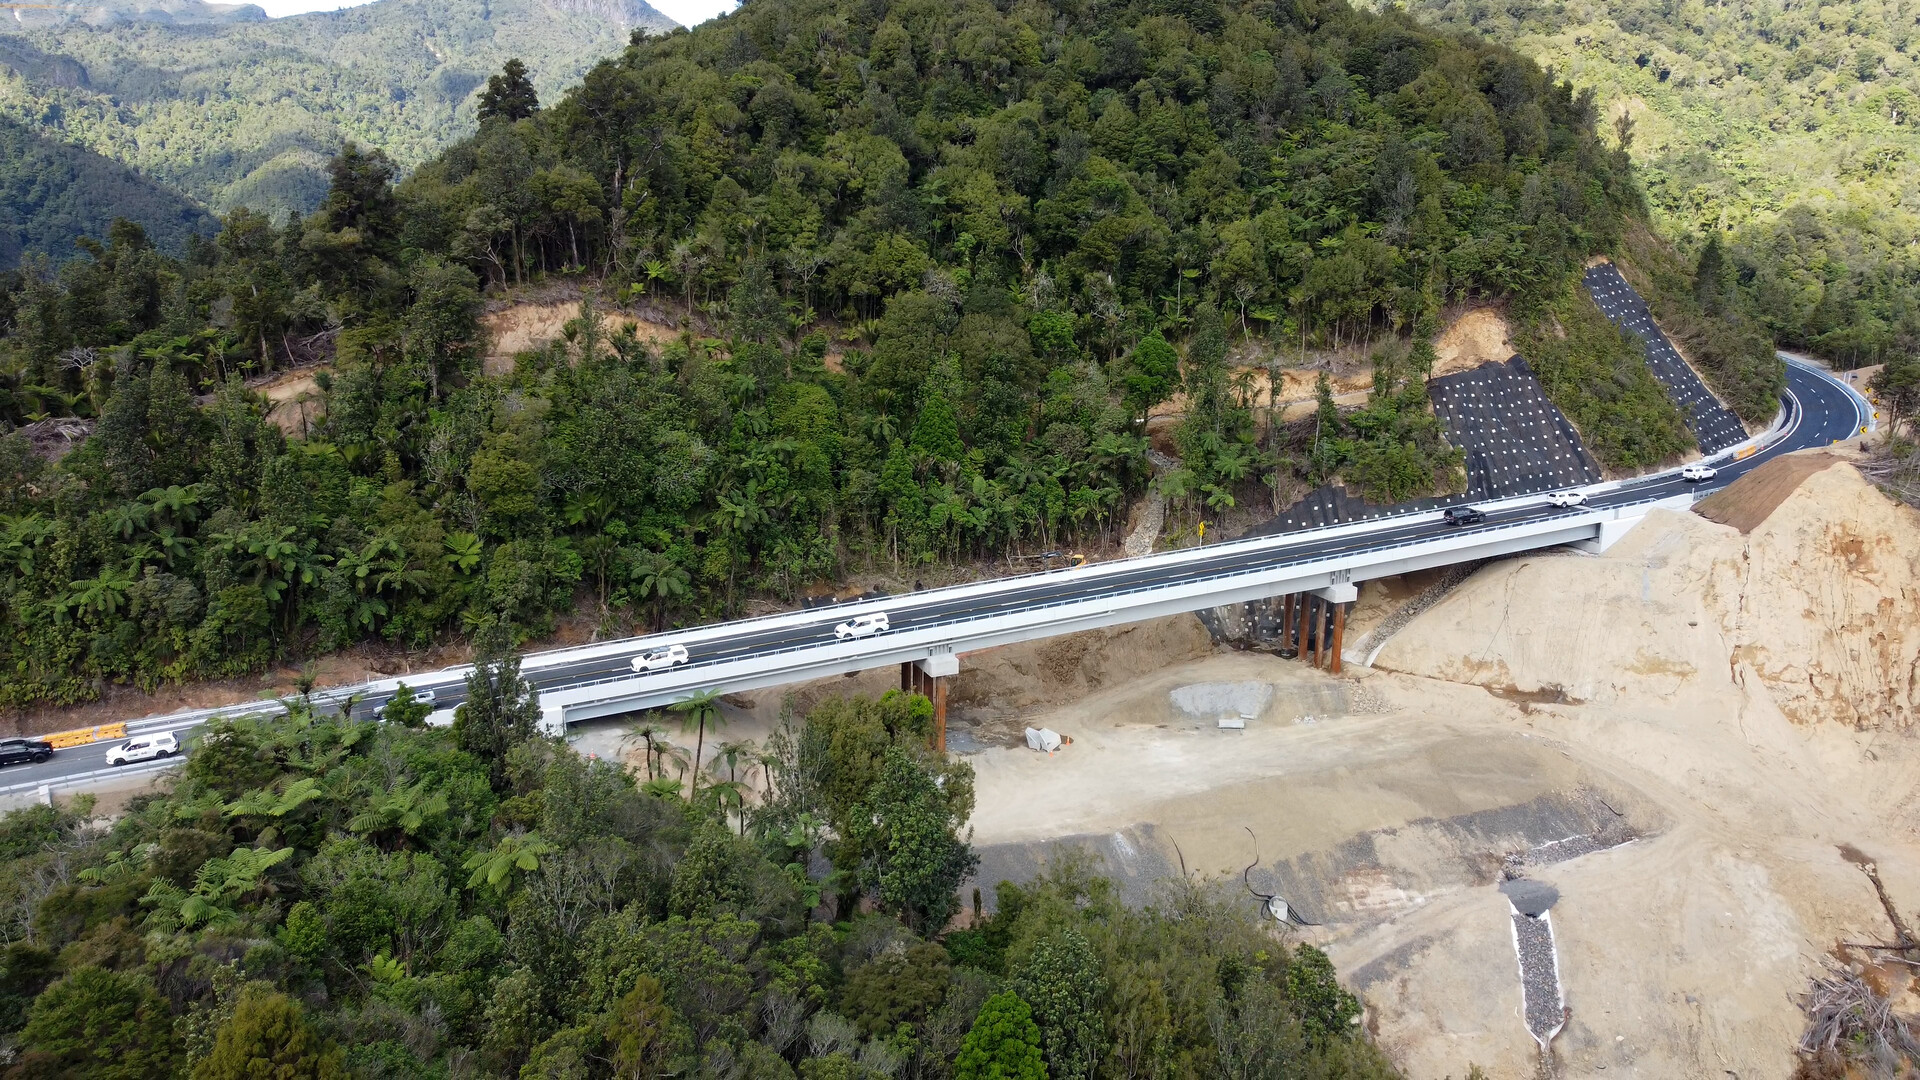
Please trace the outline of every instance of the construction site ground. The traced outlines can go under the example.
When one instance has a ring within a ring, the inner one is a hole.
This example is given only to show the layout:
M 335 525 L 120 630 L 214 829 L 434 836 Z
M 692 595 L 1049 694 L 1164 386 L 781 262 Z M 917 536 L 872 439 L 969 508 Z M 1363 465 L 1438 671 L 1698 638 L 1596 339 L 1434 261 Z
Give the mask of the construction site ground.
M 977 769 L 977 809 L 971 823 L 986 903 L 1000 879 L 1025 880 L 1070 851 L 1090 852 L 1136 901 L 1183 873 L 1208 876 L 1256 905 L 1240 881 L 1284 899 L 1313 926 L 1274 931 L 1323 946 L 1366 1007 L 1365 1025 L 1412 1078 L 1462 1077 L 1476 1063 L 1494 1080 L 1535 1077 L 1541 1055 L 1525 1021 L 1512 917 L 1501 879 L 1522 876 L 1558 890 L 1551 916 L 1568 1016 L 1552 1047 L 1554 1076 L 1787 1078 L 1804 1021 L 1796 997 L 1847 942 L 1886 940 L 1892 930 L 1870 883 L 1842 849 L 1866 853 L 1904 912 L 1920 909 L 1920 743 L 1920 516 L 1867 485 L 1842 451 L 1818 451 L 1769 465 L 1726 492 L 1724 525 L 1697 514 L 1657 511 L 1603 557 L 1538 554 L 1492 562 L 1453 585 L 1438 576 L 1370 584 L 1355 612 L 1355 637 L 1390 627 L 1336 677 L 1294 660 L 1216 645 L 1192 615 L 969 655 L 952 690 L 952 742 Z M 837 693 L 880 693 L 898 681 L 882 671 L 727 698 L 725 725 L 706 734 L 707 758 L 721 741 L 764 739 L 781 714 Z M 596 723 L 576 730 L 578 749 L 644 768 L 630 724 Z M 1053 756 L 1025 749 L 1023 727 L 1048 726 L 1074 741 Z M 1920 1011 L 1904 974 L 1879 972 L 1900 1010 Z M 1220 717 L 1246 718 L 1244 730 L 1222 730 Z M 667 736 L 691 750 L 694 732 Z
M 1052 727 L 1075 742 L 1052 757 L 990 739 L 974 756 L 980 804 L 973 821 L 983 884 L 1028 877 L 1069 849 L 1091 851 L 1136 899 L 1185 869 L 1239 889 L 1243 867 L 1260 893 L 1278 893 L 1317 926 L 1289 932 L 1324 947 L 1367 1007 L 1367 1025 L 1413 1077 L 1460 1077 L 1475 1063 L 1496 1079 L 1535 1076 L 1540 1053 L 1525 1024 L 1504 876 L 1527 876 L 1559 890 L 1552 914 L 1569 1019 L 1553 1045 L 1555 1076 L 1788 1077 L 1804 1020 L 1795 999 L 1843 942 L 1885 940 L 1892 931 L 1871 886 L 1840 845 L 1867 852 L 1904 910 L 1920 904 L 1920 754 L 1911 735 L 1920 553 L 1916 516 L 1865 485 L 1853 469 L 1796 461 L 1777 468 L 1795 483 L 1778 499 L 1779 475 L 1759 476 L 1752 493 L 1768 511 L 1744 533 L 1691 514 L 1657 513 L 1605 557 L 1522 557 L 1486 566 L 1390 638 L 1373 668 L 1337 677 L 1265 654 L 1219 650 L 1163 662 L 1110 639 L 1121 655 L 1084 661 L 1124 675 L 1061 705 L 1006 706 L 1006 723 Z M 1140 628 L 1143 644 L 1185 641 L 1184 617 Z M 1212 712 L 1252 709 L 1245 730 L 1221 730 Z M 1013 697 L 1036 693 L 1005 663 L 1001 683 Z M 1920 1007 L 1898 978 L 1896 1006 Z

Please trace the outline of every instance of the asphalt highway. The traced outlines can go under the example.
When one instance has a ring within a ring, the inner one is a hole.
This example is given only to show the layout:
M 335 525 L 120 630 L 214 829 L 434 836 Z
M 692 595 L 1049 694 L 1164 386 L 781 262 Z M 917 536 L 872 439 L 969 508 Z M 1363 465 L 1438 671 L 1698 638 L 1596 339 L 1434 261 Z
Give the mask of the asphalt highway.
M 1134 568 L 1096 576 L 1062 569 L 1006 579 L 1004 588 L 987 596 L 951 589 L 902 594 L 885 604 L 892 629 L 924 628 L 1097 596 L 1117 595 L 1189 580 L 1312 561 L 1339 554 L 1397 546 L 1430 537 L 1498 528 L 1517 522 L 1581 513 L 1580 509 L 1556 509 L 1542 503 L 1488 512 L 1486 521 L 1472 526 L 1447 526 L 1429 512 L 1401 521 L 1388 517 L 1364 532 L 1316 538 L 1311 532 L 1254 553 L 1226 544 L 1217 555 L 1175 562 L 1144 556 Z M 1790 363 L 1787 368 L 1787 432 L 1776 444 L 1741 461 L 1721 465 L 1715 478 L 1699 484 L 1682 481 L 1675 471 L 1589 495 L 1587 508 L 1627 505 L 1722 487 L 1776 455 L 1854 438 L 1866 421 L 1859 404 L 1837 381 Z M 767 626 L 743 621 L 739 634 L 714 640 L 688 642 L 689 664 L 696 667 L 750 655 L 774 653 L 833 641 L 833 627 L 845 618 L 829 607 L 816 609 L 817 620 L 796 624 L 789 619 Z M 631 659 L 655 645 L 657 639 L 633 638 L 631 650 L 538 667 L 525 673 L 538 689 L 555 689 L 632 676 Z M 56 782 L 106 768 L 105 754 L 111 742 L 58 751 L 48 763 L 0 769 L 0 789 Z M 465 699 L 464 681 L 455 673 L 424 673 L 408 686 L 435 691 L 435 709 L 450 709 Z M 176 729 L 185 747 L 203 717 L 183 715 L 175 727 L 142 726 L 142 731 Z M 385 702 L 379 699 L 354 703 L 355 715 L 365 716 Z

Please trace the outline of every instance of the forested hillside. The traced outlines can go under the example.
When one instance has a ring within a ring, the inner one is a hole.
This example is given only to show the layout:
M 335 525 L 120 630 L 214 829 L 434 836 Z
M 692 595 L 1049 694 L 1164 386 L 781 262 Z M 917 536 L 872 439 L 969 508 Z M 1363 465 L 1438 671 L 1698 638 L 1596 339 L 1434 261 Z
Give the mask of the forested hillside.
M 829 702 L 772 735 L 765 760 L 741 762 L 772 784 L 770 795 L 742 806 L 743 784 L 716 776 L 648 780 L 531 734 L 540 711 L 510 658 L 480 665 L 461 719 L 451 731 L 312 715 L 297 701 L 282 718 L 212 725 L 167 794 L 143 796 L 107 829 L 66 808 L 37 807 L 0 818 L 0 1032 L 9 1076 L 221 1080 L 446 1077 L 988 1080 L 1153 1076 L 1371 1080 L 1396 1075 L 1355 1024 L 1360 1009 L 1319 951 L 1277 939 L 1244 894 L 1181 880 L 1145 910 L 1122 908 L 1110 887 L 1070 863 L 1028 888 L 1000 888 L 997 914 L 936 940 L 963 903 L 957 889 L 978 861 L 960 832 L 973 807 L 973 772 L 926 749 L 933 707 L 920 696 Z
M 1588 254 L 1611 247 L 1636 213 L 1625 163 L 1596 138 L 1590 104 L 1506 49 L 1460 41 L 1339 5 L 1021 4 L 756 0 L 730 19 L 633 46 L 544 110 L 502 75 L 481 130 L 395 187 L 386 156 L 349 147 L 317 212 L 282 226 L 244 212 L 184 262 L 161 257 L 134 228 L 53 278 L 29 274 L 1 295 L 8 420 L 70 412 L 98 418 L 92 439 L 52 467 L 9 438 L 0 493 L 6 519 L 0 703 L 82 700 L 105 684 L 228 675 L 370 638 L 413 645 L 493 626 L 525 639 L 584 602 L 608 630 L 723 617 L 757 594 L 789 600 L 814 581 L 1110 538 L 1149 479 L 1142 417 L 1180 393 L 1179 466 L 1158 480 L 1182 514 L 1213 514 L 1335 476 L 1384 500 L 1445 489 L 1457 474 L 1423 389 L 1436 313 L 1449 301 L 1494 296 L 1537 308 L 1563 298 Z M 480 290 L 572 273 L 601 276 L 608 303 L 638 297 L 684 312 L 696 332 L 658 349 L 589 317 L 506 375 L 478 370 Z M 1256 419 L 1257 385 L 1232 374 L 1226 354 L 1245 335 L 1277 348 L 1372 345 L 1380 362 L 1369 407 L 1293 427 Z M 299 439 L 287 440 L 237 376 L 320 353 L 325 415 Z M 1615 411 L 1620 425 L 1679 423 L 1652 400 Z M 1578 393 L 1621 395 L 1609 377 L 1563 380 Z
M 1864 0 L 1818 5 L 1669 3 L 1644 0 L 1536 0 L 1493 5 L 1479 0 L 1412 0 L 1405 8 L 1437 26 L 1501 39 L 1596 93 L 1612 131 L 1627 136 L 1660 226 L 1692 257 L 1713 234 L 1726 246 L 1721 283 L 1783 344 L 1810 349 L 1844 364 L 1873 363 L 1920 348 L 1920 137 L 1920 66 L 1913 55 L 1920 31 L 1920 8 L 1906 0 Z M 1613 120 L 1624 113 L 1631 122 L 1615 130 Z
M 115 162 L 82 149 L 45 139 L 10 121 L 0 120 L 0 270 L 17 266 L 25 253 L 38 252 L 59 263 L 79 254 L 79 239 L 104 237 L 116 217 L 137 221 L 157 246 L 183 253 L 192 237 L 210 237 L 220 225 L 214 217 L 189 200 Z
M 348 139 L 379 147 L 408 169 L 473 130 L 477 88 L 510 57 L 525 60 L 538 91 L 555 97 L 599 58 L 620 52 L 634 29 L 661 31 L 674 25 L 640 0 L 381 0 L 361 7 L 271 20 L 226 20 L 186 26 L 154 14 L 89 23 L 28 13 L 0 33 L 0 114 L 53 141 L 73 144 L 129 165 L 220 212 L 243 206 L 274 215 L 311 212 L 326 192 L 325 164 Z

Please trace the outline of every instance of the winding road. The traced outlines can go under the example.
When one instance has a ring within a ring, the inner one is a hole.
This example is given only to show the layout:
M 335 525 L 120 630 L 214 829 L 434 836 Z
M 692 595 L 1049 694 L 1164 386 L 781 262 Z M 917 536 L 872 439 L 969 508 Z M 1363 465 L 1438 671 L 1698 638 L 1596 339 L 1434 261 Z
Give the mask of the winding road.
M 1399 547 L 1428 538 L 1449 537 L 1602 508 L 1638 504 L 1722 487 L 1776 456 L 1854 438 L 1872 420 L 1869 404 L 1836 379 L 1810 366 L 1789 362 L 1780 437 L 1744 459 L 1720 464 L 1718 475 L 1703 484 L 1687 483 L 1674 471 L 1589 488 L 1586 507 L 1560 510 L 1543 499 L 1514 500 L 1489 510 L 1486 521 L 1466 528 L 1446 525 L 1432 512 L 1382 518 L 1363 526 L 1321 530 L 1104 564 L 1098 573 L 1056 571 L 890 597 L 883 602 L 895 632 L 953 625 L 1004 613 L 1099 597 L 1116 597 L 1193 578 L 1233 574 L 1353 552 Z M 846 617 L 846 608 L 823 608 L 532 655 L 523 658 L 525 676 L 543 692 L 632 677 L 631 657 L 670 640 L 687 646 L 689 669 L 816 646 L 833 640 L 833 626 Z M 0 794 L 35 790 L 42 785 L 72 786 L 173 765 L 162 761 L 108 771 L 104 758 L 110 742 L 59 751 L 49 762 L 0 770 Z M 450 709 L 464 699 L 466 667 L 427 673 L 406 681 L 416 689 L 433 688 L 436 709 Z M 190 733 L 217 712 L 233 714 L 235 706 L 128 721 L 135 734 L 175 730 L 186 747 Z M 383 704 L 391 690 L 354 702 L 358 716 Z M 354 687 L 314 695 L 317 702 L 333 707 Z

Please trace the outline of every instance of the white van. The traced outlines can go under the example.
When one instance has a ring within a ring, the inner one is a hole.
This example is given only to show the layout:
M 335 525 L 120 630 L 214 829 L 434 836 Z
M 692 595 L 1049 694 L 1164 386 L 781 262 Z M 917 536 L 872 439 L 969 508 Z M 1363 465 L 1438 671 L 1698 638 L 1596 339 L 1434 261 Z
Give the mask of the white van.
M 632 669 L 636 672 L 646 672 L 665 669 L 688 662 L 689 656 L 688 651 L 684 645 L 675 644 L 656 649 L 635 657 L 632 662 Z
M 837 625 L 834 631 L 836 638 L 843 641 L 862 638 L 888 631 L 890 627 L 888 616 L 885 612 L 876 612 L 857 616 L 847 622 Z
M 106 760 L 108 765 L 116 766 L 168 757 L 178 753 L 179 748 L 176 736 L 170 732 L 138 737 L 108 750 Z

